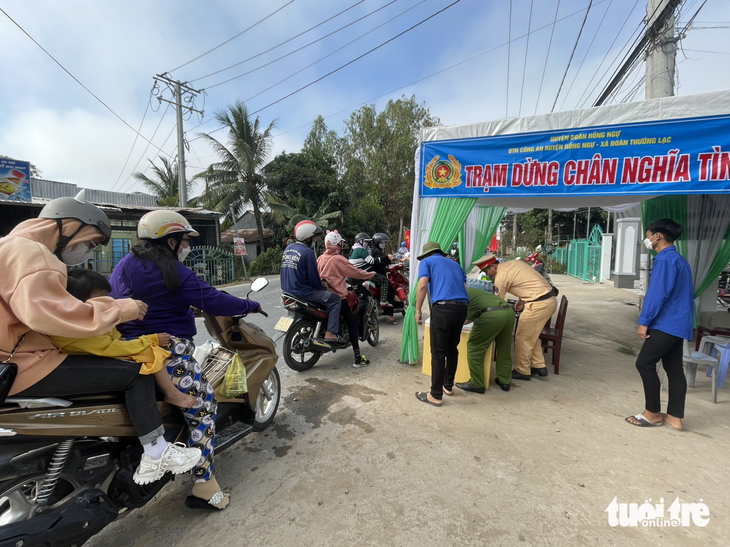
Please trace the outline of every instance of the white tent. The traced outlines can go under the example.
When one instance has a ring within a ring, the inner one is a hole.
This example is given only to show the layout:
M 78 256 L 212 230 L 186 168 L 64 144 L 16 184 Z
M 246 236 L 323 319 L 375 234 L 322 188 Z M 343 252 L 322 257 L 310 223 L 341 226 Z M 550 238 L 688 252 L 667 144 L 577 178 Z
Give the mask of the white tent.
M 644 200 L 663 195 L 681 195 L 726 194 L 719 200 L 724 202 L 730 193 L 730 90 L 683 97 L 674 97 L 522 118 L 515 118 L 458 126 L 442 126 L 422 129 L 417 153 L 411 228 L 411 287 L 415 287 L 418 273 L 417 255 L 433 230 L 438 202 L 443 198 L 476 198 L 476 204 L 465 222 L 467 260 L 473 258 L 469 238 L 474 236 L 478 224 L 477 205 L 499 206 L 519 210 L 538 208 L 573 210 L 580 207 L 601 207 L 613 211 L 625 210 Z M 539 167 L 529 184 L 526 175 L 533 162 Z M 404 325 L 404 339 L 409 337 L 408 329 L 415 329 L 408 316 Z M 584 162 L 600 163 L 596 171 L 588 174 Z

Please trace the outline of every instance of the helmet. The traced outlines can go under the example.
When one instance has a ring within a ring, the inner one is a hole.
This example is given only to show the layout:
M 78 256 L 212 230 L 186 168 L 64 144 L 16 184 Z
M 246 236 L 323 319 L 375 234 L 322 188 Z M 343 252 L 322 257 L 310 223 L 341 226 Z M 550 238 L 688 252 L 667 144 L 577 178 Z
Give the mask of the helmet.
M 452 245 L 453 248 L 457 248 L 458 244 L 457 242 L 453 242 Z
M 328 231 L 325 238 L 325 242 L 336 246 L 344 242 L 344 240 L 340 234 L 336 231 Z
M 362 233 L 358 233 L 355 237 L 355 240 L 359 242 L 360 241 L 364 240 L 368 241 L 372 239 L 371 238 L 367 233 L 361 232 Z
M 390 241 L 389 237 L 384 233 L 375 233 L 371 239 L 377 243 L 381 243 L 381 242 L 385 243 Z
M 139 220 L 137 232 L 139 238 L 149 239 L 153 240 L 160 239 L 179 233 L 188 233 L 193 236 L 199 236 L 198 232 L 194 230 L 187 219 L 177 212 L 169 210 L 156 210 L 146 214 Z
M 321 235 L 322 233 L 322 229 L 316 225 L 313 221 L 309 220 L 305 220 L 300 222 L 296 225 L 294 230 L 295 238 L 299 241 L 304 241 L 314 236 Z
M 75 219 L 81 221 L 83 224 L 93 226 L 99 229 L 104 237 L 103 245 L 111 238 L 111 225 L 108 217 L 100 208 L 93 204 L 86 201 L 85 196 L 85 190 L 81 190 L 74 198 L 68 197 L 63 197 L 55 199 L 48 203 L 40 212 L 39 218 L 54 219 L 60 221 L 62 219 Z
M 406 242 L 404 241 L 402 241 L 400 245 L 402 247 L 406 247 Z

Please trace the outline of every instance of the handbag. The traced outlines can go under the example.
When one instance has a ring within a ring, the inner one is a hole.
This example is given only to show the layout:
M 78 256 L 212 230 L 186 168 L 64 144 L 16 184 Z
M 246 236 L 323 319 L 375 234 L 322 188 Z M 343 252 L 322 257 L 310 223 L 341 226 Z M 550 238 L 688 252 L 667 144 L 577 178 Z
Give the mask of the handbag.
M 17 375 L 17 364 L 8 362 L 13 358 L 25 336 L 25 332 L 17 342 L 9 357 L 0 363 L 0 404 L 4 403 Z

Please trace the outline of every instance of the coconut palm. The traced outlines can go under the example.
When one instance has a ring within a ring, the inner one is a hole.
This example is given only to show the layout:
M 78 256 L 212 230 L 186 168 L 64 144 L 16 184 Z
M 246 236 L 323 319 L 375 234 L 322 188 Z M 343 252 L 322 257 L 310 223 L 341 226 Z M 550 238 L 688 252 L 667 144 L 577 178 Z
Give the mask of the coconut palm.
M 329 198 L 322 203 L 320 207 L 316 208 L 314 203 L 302 197 L 298 197 L 287 191 L 285 201 L 269 193 L 265 192 L 263 194 L 266 199 L 271 212 L 272 221 L 278 225 L 286 225 L 291 232 L 296 224 L 303 220 L 312 220 L 314 223 L 323 228 L 328 228 L 330 220 L 342 220 L 342 211 L 330 211 L 332 198 Z
M 213 149 L 221 160 L 196 176 L 205 180 L 209 185 L 209 199 L 206 199 L 208 207 L 223 213 L 228 217 L 244 209 L 245 204 L 251 203 L 263 252 L 265 248 L 261 208 L 264 203 L 263 192 L 265 182 L 261 170 L 267 162 L 272 146 L 272 132 L 275 126 L 274 121 L 263 131 L 258 117 L 251 122 L 246 105 L 239 100 L 226 110 L 215 112 L 215 118 L 222 128 L 228 130 L 228 145 L 222 143 L 212 136 L 204 133 L 200 135 Z
M 162 167 L 155 164 L 152 160 L 149 160 L 155 178 L 150 178 L 142 172 L 134 172 L 133 177 L 142 183 L 145 188 L 158 198 L 158 205 L 173 207 L 177 205 L 179 193 L 179 186 L 178 167 L 177 162 L 164 156 L 160 156 Z M 186 182 L 186 186 L 188 195 L 192 192 L 195 186 L 195 181 L 192 179 Z

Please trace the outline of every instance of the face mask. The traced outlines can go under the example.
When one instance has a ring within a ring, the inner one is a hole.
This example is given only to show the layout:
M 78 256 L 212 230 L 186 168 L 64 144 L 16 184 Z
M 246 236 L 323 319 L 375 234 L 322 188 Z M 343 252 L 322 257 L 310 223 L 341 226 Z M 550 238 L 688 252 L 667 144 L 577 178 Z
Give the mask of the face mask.
M 90 258 L 92 251 L 86 244 L 78 244 L 71 247 L 64 248 L 61 254 L 61 258 L 64 263 L 69 266 L 76 266 L 85 263 Z
M 651 238 L 647 238 L 643 240 L 644 244 L 648 250 L 652 250 L 653 249 L 652 240 L 654 236 Z
M 180 263 L 181 262 L 182 264 L 190 252 L 191 251 L 190 247 L 182 247 L 177 256 Z

